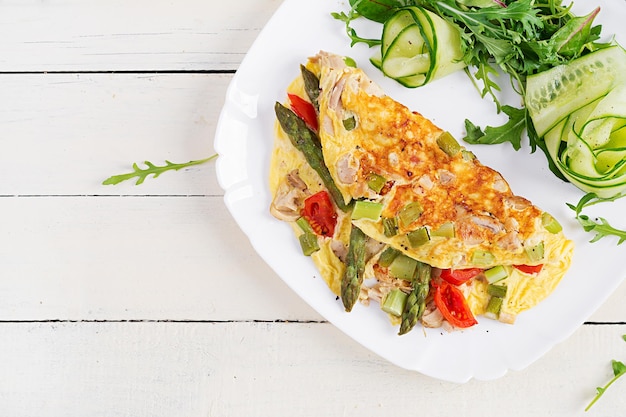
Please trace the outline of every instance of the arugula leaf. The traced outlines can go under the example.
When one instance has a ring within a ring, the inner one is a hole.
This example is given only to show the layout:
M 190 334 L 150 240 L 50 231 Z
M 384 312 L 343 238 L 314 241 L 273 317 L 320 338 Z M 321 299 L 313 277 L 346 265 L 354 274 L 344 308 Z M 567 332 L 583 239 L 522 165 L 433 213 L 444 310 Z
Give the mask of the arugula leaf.
M 604 386 L 596 388 L 596 395 L 584 410 L 587 411 L 597 402 L 610 386 L 615 382 L 621 377 L 626 374 L 626 366 L 623 362 L 615 360 L 611 360 L 611 365 L 613 376 Z M 622 339 L 626 342 L 626 335 L 622 335 Z
M 523 134 L 526 129 L 526 110 L 516 108 L 508 105 L 504 105 L 501 110 L 510 117 L 506 123 L 498 127 L 493 127 L 489 126 L 485 128 L 484 132 L 470 121 L 466 119 L 465 122 L 467 136 L 462 139 L 471 144 L 497 144 L 510 142 L 515 150 L 521 149 L 521 139 Z
M 165 161 L 166 165 L 162 166 L 158 166 L 148 161 L 143 162 L 148 168 L 140 168 L 137 163 L 133 163 L 133 172 L 125 174 L 121 174 L 112 176 L 103 181 L 102 185 L 115 185 L 127 180 L 137 177 L 136 185 L 141 185 L 149 175 L 153 175 L 153 178 L 156 178 L 164 172 L 171 170 L 177 171 L 184 168 L 205 163 L 217 158 L 217 153 L 207 158 L 199 160 L 195 160 L 184 163 L 173 163 L 169 161 Z
M 351 47 L 359 43 L 364 43 L 371 47 L 381 44 L 381 40 L 377 39 L 373 39 L 363 38 L 358 35 L 355 29 L 351 27 L 351 22 L 356 19 L 360 16 L 353 7 L 348 14 L 341 12 L 337 13 L 337 12 L 330 13 L 332 17 L 340 21 L 344 22 L 345 26 L 346 33 L 351 40 Z
M 473 76 L 469 74 L 472 81 L 477 80 L 482 80 L 483 87 L 480 91 L 481 97 L 483 98 L 489 94 L 496 105 L 498 114 L 501 110 L 501 105 L 496 95 L 495 91 L 501 91 L 499 84 L 490 77 L 492 75 L 498 78 L 499 74 L 496 69 L 491 66 L 488 62 L 481 62 L 477 67 L 477 69 Z M 474 85 L 478 88 L 475 82 Z
M 622 244 L 626 239 L 626 231 L 615 228 L 604 218 L 600 217 L 593 221 L 588 215 L 582 214 L 582 210 L 587 207 L 603 202 L 614 201 L 622 197 L 626 196 L 626 194 L 621 193 L 609 198 L 600 198 L 594 193 L 586 193 L 580 200 L 577 205 L 566 203 L 568 207 L 574 211 L 576 219 L 586 232 L 593 232 L 597 234 L 590 240 L 590 243 L 596 242 L 606 236 L 614 236 L 618 238 L 618 245 Z

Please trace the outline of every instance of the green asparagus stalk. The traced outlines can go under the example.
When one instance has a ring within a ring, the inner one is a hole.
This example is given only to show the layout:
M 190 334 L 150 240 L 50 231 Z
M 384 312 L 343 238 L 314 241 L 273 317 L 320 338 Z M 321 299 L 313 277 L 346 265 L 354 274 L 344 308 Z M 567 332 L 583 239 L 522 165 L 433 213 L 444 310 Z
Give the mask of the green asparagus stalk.
M 277 102 L 275 105 L 275 110 L 277 118 L 281 126 L 290 139 L 293 145 L 303 153 L 310 166 L 318 173 L 332 198 L 337 206 L 344 212 L 348 210 L 349 206 L 345 202 L 343 196 L 337 187 L 324 161 L 319 139 L 315 133 L 306 126 L 305 122 L 301 119 L 291 110 Z
M 366 236 L 358 227 L 352 226 L 346 263 L 346 269 L 342 278 L 341 291 L 341 298 L 346 311 L 350 312 L 358 299 L 363 279 L 363 275 L 365 267 L 365 248 Z
M 431 265 L 419 262 L 416 271 L 416 276 L 413 284 L 413 288 L 407 299 L 406 305 L 402 314 L 399 335 L 407 334 L 417 323 L 422 316 L 424 312 L 426 304 L 426 300 L 429 290 L 431 275 Z
M 304 83 L 305 92 L 309 98 L 316 109 L 319 109 L 319 79 L 314 73 L 309 70 L 303 65 L 300 66 L 302 76 Z

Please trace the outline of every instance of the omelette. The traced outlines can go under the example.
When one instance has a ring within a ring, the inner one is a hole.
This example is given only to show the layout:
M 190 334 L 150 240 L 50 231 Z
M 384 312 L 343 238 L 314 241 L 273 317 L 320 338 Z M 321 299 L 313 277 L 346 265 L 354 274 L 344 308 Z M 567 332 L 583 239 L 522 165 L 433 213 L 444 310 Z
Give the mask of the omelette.
M 423 116 L 391 98 L 348 58 L 322 51 L 302 65 L 300 74 L 288 87 L 286 102 L 275 104 L 277 119 L 269 179 L 272 196 L 270 211 L 277 219 L 290 223 L 305 255 L 311 257 L 331 291 L 341 299 L 347 312 L 355 305 L 377 303 L 403 335 L 419 323 L 426 327 L 468 328 L 478 323 L 477 317 L 482 316 L 512 324 L 518 314 L 536 305 L 554 290 L 570 266 L 574 244 L 565 237 L 558 220 L 523 197 L 514 194 L 500 173 L 480 163 L 475 155 L 457 142 L 455 138 Z

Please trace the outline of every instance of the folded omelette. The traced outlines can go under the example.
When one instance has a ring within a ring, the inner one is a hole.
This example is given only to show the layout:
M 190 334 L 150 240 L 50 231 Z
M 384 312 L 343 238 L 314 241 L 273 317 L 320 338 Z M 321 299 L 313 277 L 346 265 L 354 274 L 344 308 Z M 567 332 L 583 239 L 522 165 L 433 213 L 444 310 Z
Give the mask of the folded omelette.
M 347 312 L 357 304 L 378 303 L 394 325 L 400 325 L 399 334 L 408 333 L 418 322 L 427 327 L 468 328 L 478 323 L 476 317 L 483 316 L 513 324 L 518 314 L 536 305 L 553 291 L 570 266 L 574 244 L 565 237 L 557 220 L 525 198 L 514 194 L 500 173 L 484 165 L 449 134 L 421 115 L 389 97 L 348 58 L 321 51 L 302 65 L 300 75 L 289 85 L 285 102 L 276 104 L 277 125 L 269 178 L 273 199 L 270 210 L 275 217 L 292 225 L 305 255 L 311 257 L 331 291 L 340 298 Z

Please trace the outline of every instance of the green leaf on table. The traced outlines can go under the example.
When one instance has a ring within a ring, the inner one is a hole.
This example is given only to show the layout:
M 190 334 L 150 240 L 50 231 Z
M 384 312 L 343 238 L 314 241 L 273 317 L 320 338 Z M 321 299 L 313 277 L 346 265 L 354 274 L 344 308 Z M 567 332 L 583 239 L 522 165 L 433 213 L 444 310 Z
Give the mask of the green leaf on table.
M 584 410 L 587 411 L 598 401 L 611 385 L 615 382 L 621 377 L 626 374 L 626 366 L 623 362 L 615 360 L 611 360 L 611 365 L 613 373 L 613 377 L 602 387 L 596 387 L 596 395 Z M 622 339 L 626 342 L 626 335 L 622 335 Z
M 166 160 L 164 166 L 158 166 L 149 161 L 145 161 L 146 168 L 141 168 L 137 163 L 133 163 L 133 172 L 122 174 L 112 176 L 103 181 L 102 185 L 115 185 L 134 178 L 137 178 L 135 185 L 139 185 L 143 183 L 148 176 L 151 175 L 156 178 L 166 171 L 172 170 L 177 171 L 184 168 L 205 163 L 214 159 L 219 155 L 215 154 L 207 158 L 199 160 L 195 160 L 184 163 L 173 163 Z

